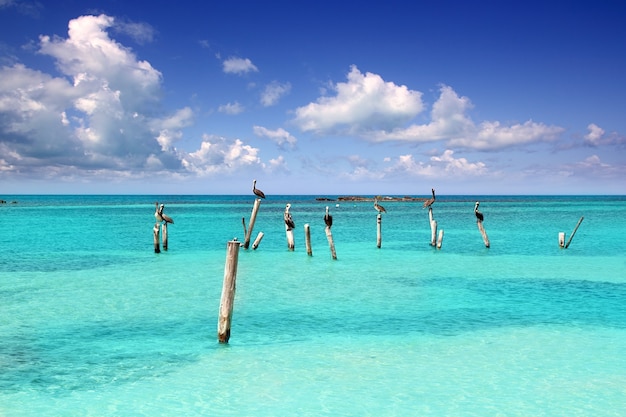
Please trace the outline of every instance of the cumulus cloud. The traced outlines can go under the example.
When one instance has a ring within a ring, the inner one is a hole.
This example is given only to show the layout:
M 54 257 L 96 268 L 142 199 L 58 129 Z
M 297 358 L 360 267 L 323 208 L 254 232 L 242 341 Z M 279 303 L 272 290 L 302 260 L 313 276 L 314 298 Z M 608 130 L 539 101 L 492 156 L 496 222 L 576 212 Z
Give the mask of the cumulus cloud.
M 200 148 L 197 151 L 182 155 L 182 164 L 188 170 L 199 175 L 207 175 L 224 172 L 233 172 L 239 169 L 251 166 L 255 166 L 264 167 L 258 155 L 260 149 L 244 144 L 239 138 L 234 141 L 229 141 L 224 138 L 210 135 L 204 135 Z
M 486 164 L 482 162 L 471 162 L 462 157 L 456 158 L 453 150 L 447 149 L 440 155 L 432 155 L 428 162 L 416 161 L 413 155 L 409 154 L 400 156 L 395 160 L 390 160 L 391 166 L 387 169 L 389 172 L 400 173 L 413 176 L 417 176 L 434 177 L 439 176 L 448 178 L 453 177 L 481 176 L 488 173 Z
M 232 57 L 223 61 L 223 71 L 226 73 L 230 73 L 240 75 L 245 74 L 251 72 L 258 72 L 258 68 L 254 65 L 250 59 L 246 58 L 246 59 L 236 57 Z
M 277 144 L 280 149 L 287 149 L 285 148 L 293 149 L 296 145 L 297 139 L 293 136 L 287 131 L 281 128 L 274 130 L 270 130 L 264 127 L 260 126 L 254 126 L 253 131 L 256 135 L 260 137 L 264 137 L 268 138 Z
M 79 17 L 70 21 L 67 38 L 40 35 L 38 54 L 52 58 L 62 76 L 58 77 L 17 64 L 0 68 L 0 159 L 3 168 L 0 173 L 9 171 L 41 176 L 44 171 L 59 178 L 71 178 L 81 171 L 86 175 L 107 173 L 112 179 L 143 175 L 143 171 L 164 170 L 182 173 L 219 171 L 218 164 L 224 164 L 227 170 L 239 166 L 259 164 L 258 150 L 244 144 L 241 140 L 209 139 L 205 138 L 197 151 L 189 153 L 176 149 L 175 144 L 183 138 L 183 129 L 193 124 L 194 112 L 188 107 L 165 113 L 161 110 L 162 76 L 149 62 L 138 59 L 133 51 L 111 38 L 108 31 L 116 25 L 115 19 L 107 15 Z M 126 26 L 121 30 L 132 31 L 137 36 L 150 33 L 146 26 Z
M 279 99 L 290 92 L 291 88 L 291 83 L 284 83 L 282 84 L 276 81 L 275 81 L 267 85 L 261 95 L 261 102 L 263 106 L 267 107 L 272 106 L 278 103 Z
M 345 83 L 337 83 L 333 88 L 337 95 L 329 97 L 325 96 L 320 98 L 315 102 L 296 109 L 294 122 L 304 131 L 314 132 L 320 134 L 331 134 L 339 132 L 345 132 L 358 133 L 374 129 L 388 129 L 407 122 L 421 112 L 423 108 L 420 92 L 410 90 L 405 86 L 399 86 L 393 83 L 384 81 L 379 75 L 371 73 L 361 73 L 356 66 L 352 66 Z
M 229 115 L 234 115 L 242 113 L 245 110 L 243 106 L 239 103 L 237 102 L 233 102 L 235 103 L 229 103 L 222 105 L 218 106 L 218 111 Z
M 414 143 L 421 143 L 443 141 L 447 147 L 464 148 L 488 151 L 540 142 L 555 140 L 565 130 L 560 127 L 529 121 L 504 125 L 497 121 L 486 121 L 476 124 L 467 113 L 473 107 L 469 98 L 457 94 L 450 86 L 441 85 L 439 97 L 432 106 L 429 123 L 405 125 L 423 110 L 422 93 L 385 81 L 378 75 L 370 73 L 363 74 L 353 65 L 345 83 L 338 83 L 334 86 L 335 96 L 322 96 L 315 102 L 296 109 L 294 122 L 304 131 L 311 131 L 320 134 L 348 133 L 372 142 L 396 141 Z

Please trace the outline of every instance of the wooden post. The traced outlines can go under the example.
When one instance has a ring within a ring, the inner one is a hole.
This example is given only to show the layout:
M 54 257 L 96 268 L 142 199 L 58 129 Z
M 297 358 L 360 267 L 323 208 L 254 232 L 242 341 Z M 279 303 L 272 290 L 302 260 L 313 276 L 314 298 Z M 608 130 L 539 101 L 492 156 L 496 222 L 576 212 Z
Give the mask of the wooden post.
M 310 226 L 308 223 L 304 225 L 305 235 L 305 243 L 307 254 L 312 257 L 311 237 L 310 236 Z
M 432 207 L 429 207 L 429 219 L 431 230 L 431 246 L 436 246 L 437 232 L 437 222 L 433 217 L 433 212 Z
M 161 227 L 162 231 L 162 242 L 163 250 L 166 251 L 168 250 L 168 233 L 167 228 L 168 230 L 167 222 L 164 222 Z
M 232 316 L 236 286 L 236 281 L 238 258 L 240 243 L 235 239 L 227 243 L 227 253 L 224 274 L 223 285 L 219 310 L 218 327 L 218 339 L 220 343 L 228 343 L 230 337 Z
M 441 249 L 444 232 L 443 228 L 442 230 L 441 228 L 439 231 L 439 234 L 437 242 L 437 249 Z
M 245 236 L 247 235 L 247 231 L 245 221 L 245 217 L 242 217 L 243 233 L 244 237 Z
M 288 229 L 286 225 L 286 237 L 288 249 L 291 251 L 295 250 L 295 242 L 294 238 L 293 229 Z
M 382 238 L 382 215 L 379 213 L 377 216 L 377 247 L 380 248 L 381 248 Z
M 581 216 L 581 217 L 579 220 L 565 246 L 566 250 L 568 248 L 578 228 L 582 222 L 584 218 L 584 216 Z
M 331 229 L 329 226 L 325 226 L 325 231 L 329 245 L 331 253 L 332 259 L 336 260 L 337 258 L 334 242 L 332 234 Z
M 565 244 L 565 233 L 563 232 L 559 232 L 558 237 L 559 243 L 559 247 L 564 248 Z
M 259 232 L 259 233 L 254 241 L 252 246 L 253 250 L 256 250 L 260 243 L 264 235 L 264 233 L 263 232 Z
M 243 245 L 245 249 L 248 249 L 252 232 L 256 218 L 259 208 L 261 201 L 260 197 L 259 199 L 258 197 L 255 201 L 250 219 L 249 226 L 247 232 L 245 236 L 244 245 Z
M 490 247 L 490 243 L 487 235 L 482 223 L 482 221 L 478 220 L 477 222 L 478 228 L 482 236 L 485 245 L 488 249 Z
M 154 251 L 156 253 L 160 253 L 160 242 L 159 235 L 160 231 L 159 224 L 155 223 L 153 230 Z

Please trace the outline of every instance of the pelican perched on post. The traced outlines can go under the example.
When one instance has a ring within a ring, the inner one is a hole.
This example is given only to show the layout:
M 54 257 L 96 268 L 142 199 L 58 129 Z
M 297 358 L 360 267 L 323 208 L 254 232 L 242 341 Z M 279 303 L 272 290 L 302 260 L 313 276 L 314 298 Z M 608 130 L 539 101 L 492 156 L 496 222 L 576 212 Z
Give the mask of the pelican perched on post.
M 375 197 L 374 200 L 374 207 L 379 213 L 383 213 L 386 212 L 386 209 L 382 206 L 378 204 L 378 197 Z
M 156 205 L 155 217 L 158 223 L 159 222 L 174 223 L 173 219 L 167 215 L 163 213 L 164 208 L 164 204 L 159 205 L 158 201 L 154 204 Z
M 476 214 L 477 221 L 481 222 L 484 220 L 484 216 L 483 215 L 478 209 L 480 203 L 478 202 L 476 202 L 474 210 L 475 216 Z
M 330 207 L 326 206 L 326 210 L 325 212 L 324 219 L 326 226 L 330 228 L 332 225 L 333 219 L 331 215 L 329 213 L 329 208 Z
M 289 211 L 291 204 L 287 203 L 284 214 L 284 219 L 285 223 L 287 226 L 287 230 L 291 230 L 295 228 L 295 224 Z
M 261 198 L 266 198 L 264 192 L 259 189 L 256 188 L 256 179 L 254 179 L 253 182 L 253 193 L 257 196 Z
M 423 207 L 424 208 L 430 207 L 435 201 L 436 200 L 435 193 L 435 189 L 433 188 L 431 189 L 432 193 L 432 197 L 424 202 Z

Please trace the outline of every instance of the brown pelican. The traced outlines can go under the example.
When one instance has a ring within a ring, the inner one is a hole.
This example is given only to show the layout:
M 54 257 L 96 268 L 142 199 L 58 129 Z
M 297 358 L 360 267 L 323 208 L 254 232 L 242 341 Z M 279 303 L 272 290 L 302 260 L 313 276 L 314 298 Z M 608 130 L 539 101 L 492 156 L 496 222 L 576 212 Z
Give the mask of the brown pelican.
M 331 215 L 329 213 L 329 208 L 330 207 L 326 206 L 326 210 L 325 214 L 324 219 L 326 226 L 330 228 L 332 225 L 333 219 Z
M 158 223 L 159 222 L 174 223 L 173 219 L 163 213 L 164 208 L 164 204 L 159 205 L 158 201 L 154 204 L 156 205 L 155 217 Z
M 284 214 L 284 219 L 285 223 L 287 226 L 287 230 L 291 230 L 295 228 L 295 224 L 289 211 L 291 204 L 287 203 Z
M 386 212 L 385 208 L 382 206 L 378 204 L 378 197 L 375 197 L 374 200 L 374 207 L 379 213 L 383 213 Z
M 256 188 L 256 180 L 257 179 L 253 180 L 253 193 L 257 196 L 261 198 L 265 198 L 265 194 L 260 190 Z
M 482 221 L 484 220 L 484 216 L 483 215 L 478 209 L 480 203 L 478 202 L 476 202 L 474 210 L 475 216 L 476 214 L 477 221 L 483 222 Z
M 432 193 L 432 197 L 424 202 L 423 207 L 424 208 L 430 207 L 435 201 L 436 197 L 435 196 L 435 189 L 433 188 L 431 189 Z

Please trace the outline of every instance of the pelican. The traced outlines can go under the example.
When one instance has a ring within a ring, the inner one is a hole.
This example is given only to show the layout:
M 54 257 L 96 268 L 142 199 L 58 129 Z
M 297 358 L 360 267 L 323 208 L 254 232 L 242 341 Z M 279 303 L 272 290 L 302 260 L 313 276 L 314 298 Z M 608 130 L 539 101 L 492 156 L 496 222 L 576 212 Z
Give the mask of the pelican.
M 424 208 L 430 207 L 435 201 L 436 197 L 435 196 L 435 189 L 433 188 L 431 189 L 432 193 L 432 198 L 429 199 L 424 202 L 423 207 Z
M 253 193 L 257 196 L 261 198 L 265 198 L 265 194 L 260 190 L 256 188 L 256 180 L 257 179 L 253 180 Z
M 385 208 L 382 206 L 378 204 L 378 197 L 375 197 L 374 200 L 374 207 L 379 213 L 383 213 L 386 212 Z
M 482 221 L 484 220 L 484 216 L 483 215 L 478 209 L 480 203 L 478 202 L 476 202 L 474 210 L 475 216 L 476 214 L 477 221 L 483 222 Z
M 291 230 L 295 228 L 295 224 L 289 211 L 291 204 L 287 203 L 284 214 L 284 219 L 285 223 L 287 226 L 287 230 Z
M 324 219 L 326 226 L 330 228 L 332 225 L 333 220 L 332 215 L 329 214 L 329 208 L 330 207 L 326 206 L 326 210 L 325 214 Z
M 158 223 L 159 222 L 174 223 L 173 219 L 171 218 L 167 215 L 163 213 L 164 208 L 164 204 L 159 205 L 158 201 L 154 204 L 156 205 L 155 217 Z

